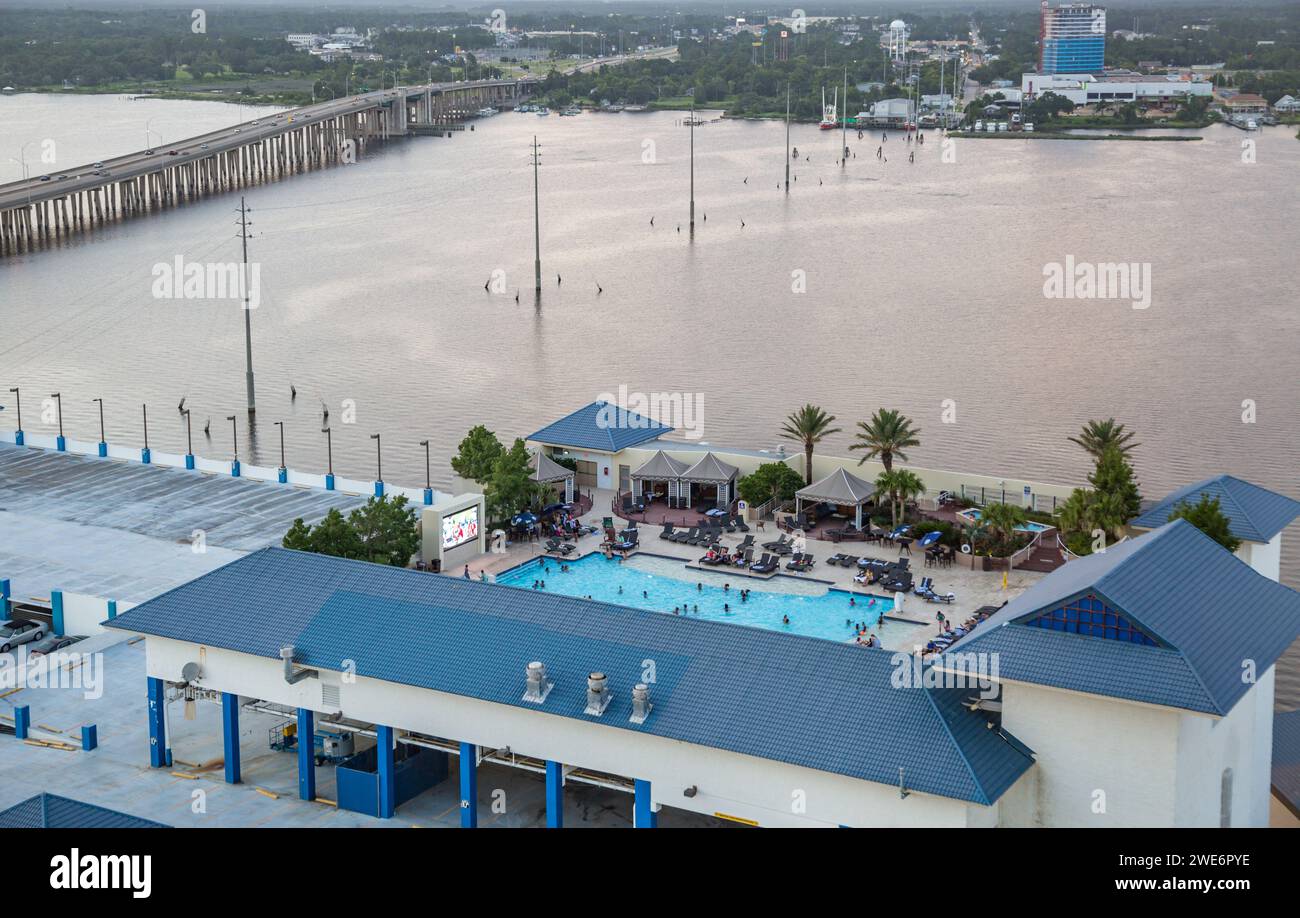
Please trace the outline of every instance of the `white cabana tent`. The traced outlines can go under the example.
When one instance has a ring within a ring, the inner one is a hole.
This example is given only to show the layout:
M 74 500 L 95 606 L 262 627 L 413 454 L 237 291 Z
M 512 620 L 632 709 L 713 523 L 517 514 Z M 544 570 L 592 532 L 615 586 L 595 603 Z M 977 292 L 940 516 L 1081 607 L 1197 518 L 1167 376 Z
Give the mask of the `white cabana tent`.
M 559 464 L 539 449 L 533 456 L 531 480 L 538 483 L 545 483 L 564 482 L 564 500 L 566 504 L 572 502 L 574 494 L 575 472 Z
M 824 503 L 841 506 L 855 506 L 854 522 L 855 528 L 862 529 L 862 508 L 875 495 L 875 485 L 849 473 L 844 468 L 838 468 L 828 476 L 805 487 L 796 492 L 796 515 L 801 511 L 803 502 Z
M 677 495 L 680 478 L 689 468 L 687 464 L 674 459 L 662 450 L 658 450 L 644 463 L 631 473 L 633 496 L 638 501 L 642 498 L 645 482 L 667 481 L 667 496 L 671 505 Z
M 738 468 L 721 461 L 709 451 L 692 466 L 681 474 L 679 481 L 679 492 L 684 499 L 683 506 L 689 507 L 692 502 L 692 491 L 694 486 L 717 486 L 716 504 L 720 507 L 728 507 L 731 501 Z

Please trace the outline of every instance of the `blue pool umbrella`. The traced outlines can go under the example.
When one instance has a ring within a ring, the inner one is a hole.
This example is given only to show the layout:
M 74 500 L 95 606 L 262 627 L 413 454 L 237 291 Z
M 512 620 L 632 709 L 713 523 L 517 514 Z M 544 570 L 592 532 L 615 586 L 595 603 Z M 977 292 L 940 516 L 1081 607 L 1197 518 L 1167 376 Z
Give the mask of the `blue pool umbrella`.
M 531 525 L 536 523 L 538 519 L 536 515 L 531 512 L 524 512 L 511 518 L 512 525 L 519 526 Z
M 937 542 L 942 536 L 942 532 L 938 530 L 935 530 L 923 536 L 918 543 L 919 546 L 928 546 Z
M 545 514 L 550 514 L 562 509 L 569 509 L 569 505 L 562 503 L 553 503 L 543 508 L 542 513 Z

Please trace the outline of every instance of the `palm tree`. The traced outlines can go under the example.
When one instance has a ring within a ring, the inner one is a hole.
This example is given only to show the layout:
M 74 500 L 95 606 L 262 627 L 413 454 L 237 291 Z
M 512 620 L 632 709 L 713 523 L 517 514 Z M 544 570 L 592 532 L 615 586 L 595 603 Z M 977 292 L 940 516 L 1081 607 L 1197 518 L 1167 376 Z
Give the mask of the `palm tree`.
M 883 471 L 877 477 L 875 484 L 877 492 L 888 495 L 891 505 L 891 513 L 894 529 L 898 529 L 907 501 L 925 494 L 925 484 L 915 473 L 905 469 L 894 471 Z
M 1091 420 L 1084 425 L 1079 437 L 1068 437 L 1070 441 L 1080 446 L 1095 459 L 1100 459 L 1108 446 L 1114 446 L 1124 455 L 1140 444 L 1130 442 L 1135 433 L 1125 431 L 1125 425 L 1117 422 L 1113 417 L 1103 421 Z
M 982 508 L 980 518 L 982 523 L 988 528 L 998 533 L 1007 539 L 1011 538 L 1016 526 L 1023 524 L 1026 518 L 1024 509 L 1015 505 L 1006 503 L 990 503 Z
M 781 438 L 800 441 L 803 446 L 805 457 L 805 484 L 812 484 L 812 461 L 815 445 L 825 437 L 842 431 L 829 426 L 837 419 L 817 406 L 806 404 L 803 408 L 791 413 L 787 418 L 782 428 Z
M 890 409 L 878 409 L 873 415 L 870 422 L 858 422 L 859 431 L 855 436 L 857 442 L 850 445 L 849 450 L 865 450 L 864 455 L 859 461 L 859 466 L 870 458 L 879 458 L 887 472 L 892 471 L 893 459 L 908 460 L 905 449 L 919 445 L 919 429 L 913 428 L 911 420 L 898 411 Z

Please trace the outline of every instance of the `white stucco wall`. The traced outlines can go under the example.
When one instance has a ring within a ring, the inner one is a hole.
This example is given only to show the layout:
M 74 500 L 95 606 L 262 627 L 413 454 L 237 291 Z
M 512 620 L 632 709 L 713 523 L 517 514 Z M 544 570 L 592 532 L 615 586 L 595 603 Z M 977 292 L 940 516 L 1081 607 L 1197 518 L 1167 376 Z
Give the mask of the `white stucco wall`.
M 1170 826 L 1175 822 L 1175 770 L 1178 764 L 1179 711 L 1021 683 L 1003 683 L 1003 728 L 1035 751 L 1037 763 L 1036 807 L 1038 825 L 1071 827 Z M 1009 821 L 1026 817 L 1026 811 L 1007 809 L 1007 825 L 1035 824 Z M 1105 812 L 1093 812 L 1103 802 Z
M 1263 827 L 1268 825 L 1271 772 L 1274 684 L 1274 670 L 1271 666 L 1224 718 L 1212 718 L 1190 714 L 1181 714 L 1178 745 L 1175 825 L 1179 827 L 1220 827 L 1222 777 L 1225 769 L 1232 768 L 1231 827 Z
M 903 798 L 896 786 L 863 781 L 765 759 L 612 728 L 600 724 L 364 678 L 340 686 L 341 704 L 347 717 L 497 749 L 508 747 L 519 754 L 650 781 L 655 802 L 706 814 L 722 813 L 768 826 L 913 826 L 956 827 L 997 824 L 997 809 L 913 791 Z M 150 636 L 146 641 L 148 675 L 176 681 L 185 662 L 200 662 L 204 687 L 326 713 L 336 710 L 321 703 L 321 680 L 339 685 L 339 673 L 323 672 L 321 679 L 306 679 L 293 686 L 284 682 L 279 662 Z M 684 797 L 684 788 L 698 787 L 696 797 Z M 523 693 L 524 674 L 521 668 L 519 693 Z M 614 691 L 629 691 L 631 686 L 615 686 Z
M 1244 561 L 1259 573 L 1275 581 L 1280 582 L 1281 535 L 1280 531 L 1268 544 L 1242 541 L 1236 553 L 1237 557 Z

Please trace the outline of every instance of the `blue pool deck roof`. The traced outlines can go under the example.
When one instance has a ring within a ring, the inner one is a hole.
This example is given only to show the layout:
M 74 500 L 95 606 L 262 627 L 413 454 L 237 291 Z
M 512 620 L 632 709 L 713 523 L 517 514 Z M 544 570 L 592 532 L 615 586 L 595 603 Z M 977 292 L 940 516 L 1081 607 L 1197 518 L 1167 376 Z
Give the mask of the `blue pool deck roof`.
M 608 402 L 595 401 L 529 435 L 526 440 L 549 445 L 614 453 L 641 444 L 670 432 L 673 428 Z
M 894 655 L 887 651 L 727 624 L 696 620 L 542 592 L 273 548 L 253 553 L 104 622 L 106 627 L 217 647 L 277 660 L 281 646 L 294 645 L 299 665 L 336 670 L 341 659 L 355 659 L 358 675 L 556 716 L 580 720 L 895 786 L 901 778 L 909 790 L 991 805 L 1033 762 L 1023 746 L 988 728 L 987 716 L 962 707 L 960 691 L 893 687 Z M 655 662 L 651 715 L 643 725 L 631 724 L 631 688 L 642 681 L 647 659 Z M 587 675 L 594 670 L 608 674 L 614 699 L 600 718 L 585 715 Z M 541 660 L 555 686 L 541 707 L 523 701 L 526 665 Z
M 1271 778 L 1272 791 L 1280 800 L 1300 820 L 1300 709 L 1275 715 L 1273 730 L 1273 748 Z
M 133 816 L 102 807 L 47 793 L 41 793 L 0 812 L 0 828 L 9 829 L 22 828 L 91 829 L 168 828 L 164 824 Z
M 1225 716 L 1250 687 L 1243 677 L 1243 662 L 1252 660 L 1256 676 L 1261 676 L 1300 635 L 1300 594 L 1260 574 L 1190 524 L 1181 519 L 1068 564 L 1039 581 L 952 646 L 943 657 L 956 667 L 955 653 L 997 653 L 1000 678 Z M 1155 646 L 1037 627 L 1024 622 L 1089 595 L 1105 603 L 1156 641 Z
M 1170 515 L 1180 503 L 1197 504 L 1203 494 L 1219 500 L 1221 510 L 1229 520 L 1231 533 L 1240 540 L 1265 544 L 1300 516 L 1300 502 L 1291 498 L 1228 475 L 1221 475 L 1177 489 L 1130 522 L 1134 528 L 1155 529 L 1167 523 Z

